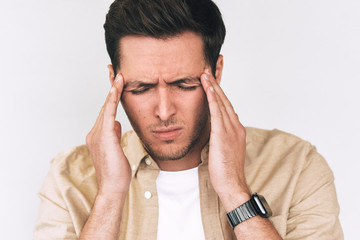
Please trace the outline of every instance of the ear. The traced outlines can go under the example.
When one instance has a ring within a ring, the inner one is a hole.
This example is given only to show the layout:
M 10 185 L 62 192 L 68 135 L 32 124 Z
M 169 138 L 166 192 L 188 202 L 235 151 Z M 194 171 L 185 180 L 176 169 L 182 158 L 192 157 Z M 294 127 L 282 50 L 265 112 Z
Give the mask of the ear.
M 215 78 L 218 84 L 220 84 L 222 75 L 223 65 L 223 55 L 220 54 L 217 60 L 216 65 Z
M 107 64 L 107 67 L 109 71 L 109 78 L 111 86 L 114 84 L 115 77 L 114 74 L 113 67 L 110 63 L 108 66 Z

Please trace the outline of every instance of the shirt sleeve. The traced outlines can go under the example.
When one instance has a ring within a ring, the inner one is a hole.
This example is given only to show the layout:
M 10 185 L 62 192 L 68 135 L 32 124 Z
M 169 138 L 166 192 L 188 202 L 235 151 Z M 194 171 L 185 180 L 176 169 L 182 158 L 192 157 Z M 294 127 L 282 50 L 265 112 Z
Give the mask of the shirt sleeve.
M 77 239 L 74 226 L 69 212 L 66 208 L 64 201 L 61 196 L 59 188 L 50 170 L 39 193 L 40 201 L 40 205 L 38 218 L 35 225 L 34 235 L 34 239 L 37 240 L 73 239 Z
M 339 211 L 339 205 L 337 199 L 334 183 L 334 177 L 331 170 L 321 155 L 317 153 L 314 146 L 310 151 L 305 162 L 297 183 L 289 212 L 287 224 L 287 233 L 285 239 L 292 240 L 316 239 L 317 240 L 341 240 L 344 238 L 338 217 Z

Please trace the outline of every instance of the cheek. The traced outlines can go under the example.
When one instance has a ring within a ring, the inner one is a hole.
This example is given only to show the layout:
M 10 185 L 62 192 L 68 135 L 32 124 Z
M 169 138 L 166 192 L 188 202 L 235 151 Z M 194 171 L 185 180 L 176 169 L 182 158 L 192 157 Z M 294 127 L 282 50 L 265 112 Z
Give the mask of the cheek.
M 208 106 L 207 99 L 205 93 L 202 89 L 203 88 L 200 88 L 196 90 L 191 92 L 184 92 L 178 102 L 182 105 L 182 109 L 184 113 L 190 117 L 198 117 L 198 116 L 203 114 L 205 112 L 203 111 L 208 111 Z
M 203 89 L 199 87 L 194 93 L 191 99 L 194 103 L 195 107 L 199 108 L 203 108 L 205 104 L 207 107 L 207 100 L 206 95 Z
M 123 107 L 127 114 L 128 113 L 133 115 L 137 115 L 142 112 L 141 110 L 147 102 L 142 95 L 132 95 L 131 93 L 123 92 L 123 94 L 121 98 L 121 102 Z
M 134 124 L 135 126 L 136 124 L 136 129 L 140 127 L 141 123 L 146 122 L 146 117 L 148 113 L 146 111 L 147 107 L 146 103 L 147 102 L 142 100 L 137 97 L 133 97 L 129 95 L 125 95 L 124 94 L 121 100 L 122 106 L 125 112 L 134 128 L 135 128 Z

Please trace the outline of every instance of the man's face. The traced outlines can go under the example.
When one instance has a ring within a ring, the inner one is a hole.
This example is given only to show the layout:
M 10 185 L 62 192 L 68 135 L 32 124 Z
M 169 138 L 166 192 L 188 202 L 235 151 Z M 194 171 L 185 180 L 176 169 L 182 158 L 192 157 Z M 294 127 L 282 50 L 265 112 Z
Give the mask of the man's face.
M 209 110 L 205 93 L 200 82 L 200 77 L 207 65 L 204 58 L 203 49 L 203 43 L 201 37 L 191 32 L 187 32 L 165 40 L 148 37 L 128 36 L 121 39 L 120 45 L 121 61 L 120 71 L 124 78 L 125 83 L 121 100 L 123 106 L 134 129 L 151 155 L 158 160 L 175 160 L 183 158 L 194 149 L 200 149 L 209 137 Z

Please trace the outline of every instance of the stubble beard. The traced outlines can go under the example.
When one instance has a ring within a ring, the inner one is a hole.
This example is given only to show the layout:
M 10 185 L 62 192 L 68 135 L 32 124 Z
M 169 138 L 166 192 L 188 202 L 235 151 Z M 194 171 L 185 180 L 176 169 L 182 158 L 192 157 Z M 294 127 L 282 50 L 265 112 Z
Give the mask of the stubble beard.
M 152 158 L 157 160 L 162 161 L 178 160 L 184 158 L 194 147 L 199 145 L 204 144 L 204 139 L 208 133 L 207 133 L 209 126 L 208 122 L 210 118 L 209 117 L 209 109 L 201 111 L 203 112 L 198 116 L 196 123 L 195 121 L 194 129 L 193 133 L 189 136 L 188 140 L 188 144 L 187 144 L 179 149 L 173 149 L 174 146 L 170 145 L 175 141 L 167 141 L 168 147 L 163 147 L 160 149 L 156 149 L 152 147 L 153 143 L 151 143 L 145 139 L 143 137 L 137 126 L 133 125 L 133 127 L 143 144 L 146 150 L 151 156 Z M 171 124 L 176 124 L 176 120 L 171 120 L 165 122 L 159 123 L 163 126 L 171 126 Z

